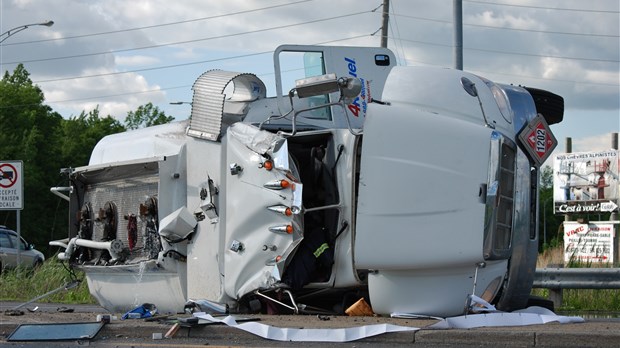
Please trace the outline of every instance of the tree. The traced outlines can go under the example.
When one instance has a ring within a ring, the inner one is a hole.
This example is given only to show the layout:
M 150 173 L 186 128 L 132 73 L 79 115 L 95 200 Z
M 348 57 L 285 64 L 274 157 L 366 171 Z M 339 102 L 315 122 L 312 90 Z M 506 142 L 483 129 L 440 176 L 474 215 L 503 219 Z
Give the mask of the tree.
M 95 109 L 87 113 L 83 111 L 80 115 L 64 121 L 62 125 L 62 156 L 65 166 L 70 167 L 74 167 L 87 165 L 89 161 L 90 155 L 95 146 L 104 136 L 125 131 L 126 129 L 120 122 L 109 115 L 105 117 L 100 117 L 98 105 Z
M 127 116 L 125 120 L 125 126 L 129 129 L 135 129 L 168 123 L 174 120 L 174 117 L 170 116 L 166 116 L 164 112 L 160 110 L 150 102 L 146 104 L 139 106 L 137 110 L 128 112 Z
M 543 167 L 541 172 L 540 179 L 540 187 L 543 188 L 552 188 L 553 186 L 553 170 L 549 165 L 545 165 L 547 166 Z
M 49 192 L 49 188 L 57 185 L 57 174 L 61 163 L 58 151 L 60 141 L 59 132 L 62 120 L 61 116 L 44 103 L 44 96 L 40 88 L 32 83 L 30 75 L 23 65 L 19 64 L 11 74 L 7 71 L 0 82 L 0 138 L 2 142 L 0 146 L 0 160 L 21 160 L 23 164 L 23 177 L 24 181 L 23 202 L 24 209 L 20 212 L 21 222 L 21 233 L 29 240 L 39 245 L 47 245 L 49 240 L 47 231 L 54 228 L 54 210 L 56 206 L 56 200 Z M 0 211 L 0 224 L 6 225 L 12 228 L 16 228 L 16 213 L 12 211 Z
M 83 112 L 77 117 L 66 119 L 43 103 L 45 99 L 40 88 L 32 83 L 29 72 L 20 63 L 12 73 L 6 72 L 0 82 L 0 160 L 21 160 L 23 164 L 23 209 L 20 213 L 21 223 L 21 235 L 44 251 L 50 240 L 67 237 L 68 204 L 58 197 L 50 193 L 50 187 L 59 186 L 67 186 L 65 176 L 60 175 L 60 168 L 88 165 L 91 152 L 98 141 L 106 135 L 125 131 L 125 127 L 118 121 L 110 116 L 100 117 L 98 108 L 87 113 Z M 0 210 L 0 224 L 16 230 L 16 214 L 10 210 Z

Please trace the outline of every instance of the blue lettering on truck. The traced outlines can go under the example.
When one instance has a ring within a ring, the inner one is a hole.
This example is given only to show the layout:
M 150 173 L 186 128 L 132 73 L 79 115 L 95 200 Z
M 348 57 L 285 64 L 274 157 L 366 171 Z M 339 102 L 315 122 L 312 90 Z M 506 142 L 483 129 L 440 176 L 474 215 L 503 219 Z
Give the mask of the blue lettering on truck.
M 361 110 L 364 115 L 366 112 L 367 107 L 366 96 L 366 83 L 364 79 L 360 78 L 362 85 L 362 89 L 359 96 L 354 99 L 352 103 L 347 106 L 349 110 L 355 117 L 359 117 Z M 353 77 L 358 77 L 357 72 L 357 66 L 355 60 L 351 58 L 345 57 L 344 59 L 347 64 L 348 74 Z M 362 100 L 360 105 L 360 96 Z
M 348 67 L 349 75 L 354 76 L 352 77 L 357 77 L 357 73 L 356 75 L 357 68 L 354 60 L 349 58 L 346 58 L 345 56 L 345 61 L 348 62 Z

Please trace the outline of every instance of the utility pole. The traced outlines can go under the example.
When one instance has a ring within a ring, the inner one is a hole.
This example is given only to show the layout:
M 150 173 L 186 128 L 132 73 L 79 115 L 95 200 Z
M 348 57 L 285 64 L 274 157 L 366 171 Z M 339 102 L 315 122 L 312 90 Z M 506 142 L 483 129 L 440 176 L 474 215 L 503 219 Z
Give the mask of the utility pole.
M 387 48 L 388 35 L 389 13 L 389 0 L 383 0 L 382 22 L 381 33 L 381 47 Z
M 453 0 L 453 40 L 454 43 L 453 50 L 454 68 L 458 70 L 463 70 L 463 43 L 462 20 L 462 0 Z
M 620 229 L 614 224 L 612 228 L 614 229 L 615 233 L 614 242 L 613 240 L 614 248 L 614 265 L 618 265 L 620 262 L 619 257 L 620 259 L 620 253 L 618 249 L 620 246 L 620 238 L 619 233 Z M 618 137 L 618 133 L 613 132 L 615 133 L 611 133 L 611 148 L 618 151 L 619 146 Z M 618 212 L 612 212 L 610 215 L 610 221 L 618 221 L 619 217 Z M 620 203 L 620 200 L 617 196 L 616 203 Z M 620 192 L 617 192 L 618 196 L 620 196 Z

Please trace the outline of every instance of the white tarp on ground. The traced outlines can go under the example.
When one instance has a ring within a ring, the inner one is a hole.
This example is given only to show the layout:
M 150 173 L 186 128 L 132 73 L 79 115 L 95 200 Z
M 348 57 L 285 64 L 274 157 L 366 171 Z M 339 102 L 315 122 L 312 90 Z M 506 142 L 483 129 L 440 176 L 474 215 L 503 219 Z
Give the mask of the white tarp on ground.
M 195 318 L 196 317 L 214 322 L 219 322 L 245 331 L 267 339 L 281 341 L 304 342 L 347 342 L 390 332 L 413 331 L 419 330 L 419 328 L 386 324 L 379 324 L 348 328 L 322 329 L 309 329 L 281 328 L 255 322 L 237 323 L 230 315 L 222 319 L 217 319 L 206 313 L 194 313 Z
M 508 313 L 506 312 L 498 312 L 460 316 L 442 319 L 441 321 L 428 327 L 434 329 L 465 329 L 483 327 L 520 326 L 543 324 L 551 322 L 568 323 L 579 323 L 584 322 L 584 318 L 571 316 L 560 316 L 545 308 L 534 306 Z
M 347 342 L 391 332 L 416 331 L 420 328 L 387 324 L 378 324 L 347 328 L 321 329 L 303 329 L 275 327 L 255 322 L 237 323 L 231 315 L 218 320 L 205 312 L 194 313 L 195 317 L 213 322 L 219 322 L 248 332 L 266 339 L 281 341 L 302 342 Z M 573 317 L 559 316 L 551 311 L 541 307 L 529 307 L 529 308 L 509 313 L 499 312 L 467 315 L 442 319 L 426 329 L 459 329 L 485 327 L 518 326 L 545 324 L 550 322 L 569 323 L 579 323 L 585 321 L 579 317 Z

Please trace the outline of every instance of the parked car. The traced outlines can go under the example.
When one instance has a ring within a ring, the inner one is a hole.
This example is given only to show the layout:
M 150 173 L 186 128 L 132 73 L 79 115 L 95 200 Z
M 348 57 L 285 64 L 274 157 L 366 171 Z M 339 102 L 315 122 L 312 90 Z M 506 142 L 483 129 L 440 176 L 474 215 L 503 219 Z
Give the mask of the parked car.
M 40 251 L 36 250 L 32 244 L 27 243 L 25 239 L 20 237 L 15 231 L 9 229 L 4 226 L 0 225 L 0 273 L 3 269 L 16 268 L 17 266 L 17 252 L 19 247 L 20 253 L 20 264 L 22 267 L 31 268 L 41 265 L 45 259 L 44 255 Z

